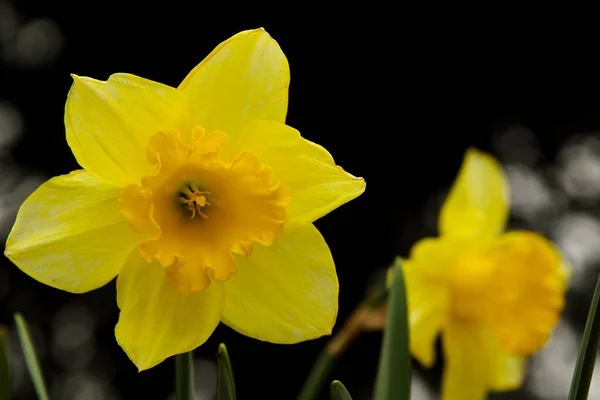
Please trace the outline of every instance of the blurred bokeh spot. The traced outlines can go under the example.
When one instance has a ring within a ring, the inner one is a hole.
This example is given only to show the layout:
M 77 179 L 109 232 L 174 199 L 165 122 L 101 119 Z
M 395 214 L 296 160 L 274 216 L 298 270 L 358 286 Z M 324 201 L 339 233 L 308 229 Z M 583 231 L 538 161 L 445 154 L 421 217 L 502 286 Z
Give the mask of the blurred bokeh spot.
M 64 45 L 64 39 L 58 24 L 50 18 L 37 18 L 29 20 L 25 19 L 11 3 L 6 1 L 0 1 L 0 47 L 2 59 L 10 66 L 25 68 L 40 68 L 55 60 Z

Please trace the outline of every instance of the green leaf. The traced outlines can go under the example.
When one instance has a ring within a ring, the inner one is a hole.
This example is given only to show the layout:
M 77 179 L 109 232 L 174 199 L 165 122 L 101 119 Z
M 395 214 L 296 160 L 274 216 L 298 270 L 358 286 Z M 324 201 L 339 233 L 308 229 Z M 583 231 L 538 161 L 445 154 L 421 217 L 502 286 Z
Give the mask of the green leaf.
M 333 337 L 319 355 L 312 368 L 302 388 L 297 400 L 315 400 L 319 397 L 323 388 L 329 381 L 329 375 L 335 364 L 340 357 L 354 339 L 366 329 L 381 329 L 381 326 L 376 326 L 380 321 L 379 313 L 381 307 L 385 302 L 388 296 L 388 290 L 380 285 L 376 284 L 369 288 L 366 298 L 364 299 L 347 319 L 342 327 Z
M 9 365 L 8 342 L 8 329 L 4 326 L 0 326 L 0 400 L 8 400 L 10 396 L 10 372 Z
M 298 400 L 313 400 L 318 398 L 321 391 L 337 359 L 335 355 L 329 352 L 326 347 L 319 355 L 297 399 Z
M 219 346 L 217 359 L 218 369 L 217 388 L 218 396 L 218 400 L 236 400 L 236 391 L 232 368 L 227 350 L 225 344 L 221 343 Z
M 384 333 L 375 388 L 374 400 L 410 400 L 411 359 L 409 349 L 409 335 L 406 300 L 405 286 L 400 259 L 396 258 L 394 268 L 394 276 L 391 285 L 386 318 L 386 325 Z
M 20 313 L 16 313 L 14 316 L 18 335 L 25 359 L 37 396 L 39 400 L 48 400 L 48 396 L 46 387 L 42 373 L 39 364 L 27 325 L 24 319 Z
M 193 359 L 193 351 L 175 355 L 176 371 L 176 400 L 194 400 L 194 382 L 193 375 L 194 370 Z
M 336 380 L 332 382 L 330 392 L 330 399 L 333 400 L 352 400 L 352 398 L 347 390 L 343 384 L 339 381 Z
M 583 337 L 579 352 L 568 399 L 571 400 L 583 400 L 587 399 L 594 368 L 595 361 L 600 341 L 600 308 L 598 307 L 600 300 L 600 276 L 597 282 L 584 331 Z

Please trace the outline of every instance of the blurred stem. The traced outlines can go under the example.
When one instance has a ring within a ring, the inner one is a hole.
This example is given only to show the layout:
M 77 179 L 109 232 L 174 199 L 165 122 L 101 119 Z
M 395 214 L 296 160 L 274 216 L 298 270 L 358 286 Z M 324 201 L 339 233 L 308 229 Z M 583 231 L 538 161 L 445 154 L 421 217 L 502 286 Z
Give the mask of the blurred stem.
M 175 356 L 176 368 L 176 400 L 194 400 L 193 367 L 193 356 L 192 351 L 181 354 Z
M 378 288 L 370 291 L 366 298 L 359 304 L 345 322 L 342 328 L 329 341 L 317 359 L 297 399 L 298 400 L 312 400 L 317 399 L 328 379 L 330 373 L 337 360 L 354 340 L 364 329 L 364 322 L 369 315 L 386 300 L 388 292 L 385 288 Z
M 300 400 L 313 400 L 317 398 L 323 387 L 329 374 L 333 367 L 337 358 L 337 355 L 331 353 L 326 346 L 317 359 L 297 399 Z
M 43 377 L 37 356 L 26 321 L 20 313 L 16 313 L 14 317 L 16 325 L 18 337 L 21 345 L 26 363 L 31 378 L 37 395 L 38 400 L 48 400 L 49 398 L 44 378 Z
M 9 365 L 8 342 L 8 329 L 4 326 L 0 325 L 0 400 L 9 400 L 10 396 L 10 370 Z

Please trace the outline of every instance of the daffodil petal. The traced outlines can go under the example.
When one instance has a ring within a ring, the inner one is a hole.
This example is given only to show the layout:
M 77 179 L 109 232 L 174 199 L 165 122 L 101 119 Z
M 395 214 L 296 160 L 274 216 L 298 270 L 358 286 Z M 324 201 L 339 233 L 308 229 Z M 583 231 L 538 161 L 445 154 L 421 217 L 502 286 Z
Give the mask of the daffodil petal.
M 411 352 L 416 359 L 426 367 L 431 367 L 435 361 L 435 345 L 437 337 L 446 321 L 450 305 L 449 277 L 456 248 L 451 241 L 434 238 L 424 238 L 416 243 L 411 250 L 409 259 L 403 261 L 402 265 L 405 274 L 410 332 L 410 346 Z
M 155 169 L 146 159 L 147 138 L 159 130 L 174 129 L 179 130 L 187 143 L 191 142 L 192 129 L 191 110 L 184 94 L 174 88 L 129 74 L 114 74 L 106 81 L 99 81 L 92 78 L 73 76 L 74 82 L 69 93 L 65 110 L 65 120 L 67 141 L 80 165 L 95 176 L 119 186 L 138 182 L 141 176 L 153 173 Z
M 330 334 L 336 319 L 338 308 L 338 283 L 334 263 L 327 244 L 316 228 L 311 224 L 286 233 L 270 246 L 257 245 L 253 253 L 249 258 L 237 257 L 239 268 L 237 275 L 233 276 L 226 284 L 227 299 L 222 321 L 226 324 L 244 335 L 273 343 L 291 344 Z
M 218 46 L 197 66 L 191 71 L 179 87 L 192 101 L 197 122 L 209 132 L 222 131 L 230 137 L 230 146 L 234 146 L 245 125 L 249 122 L 262 119 L 284 122 L 287 111 L 289 79 L 289 66 L 285 56 L 277 43 L 263 28 L 238 33 Z
M 430 279 L 413 263 L 407 260 L 402 264 L 406 283 L 408 312 L 410 333 L 410 350 L 415 358 L 426 367 L 432 367 L 435 361 L 435 348 L 436 340 L 445 322 L 449 304 L 449 293 L 447 287 L 437 280 Z
M 504 229 L 509 213 L 509 185 L 500 164 L 490 155 L 472 148 L 467 151 L 457 178 L 442 208 L 439 221 L 439 228 L 441 235 L 460 237 L 466 237 L 480 235 L 493 235 Z
M 461 248 L 460 244 L 448 239 L 432 238 L 427 237 L 420 240 L 414 244 L 410 251 L 410 262 L 418 265 L 419 271 L 433 279 L 440 280 L 445 280 L 449 278 L 452 271 L 451 267 Z
M 490 379 L 490 389 L 494 391 L 505 391 L 516 390 L 522 386 L 524 379 L 526 367 L 526 358 L 519 356 L 512 356 L 503 351 L 498 340 L 489 333 L 487 337 L 491 361 L 493 365 L 490 369 L 492 373 Z
M 508 391 L 517 389 L 523 384 L 526 364 L 526 358 L 511 355 L 502 350 L 500 342 L 490 329 L 484 325 L 451 319 L 446 325 L 443 337 L 443 344 L 446 361 L 445 362 L 442 390 L 442 400 L 482 400 L 486 398 L 488 391 Z
M 116 335 L 117 341 L 140 371 L 151 368 L 171 356 L 190 351 L 204 343 L 214 331 L 220 320 L 225 300 L 225 291 L 222 283 L 214 281 L 204 290 L 186 295 L 180 294 L 167 278 L 167 269 L 156 262 L 147 263 L 136 249 L 130 255 L 117 279 L 117 301 L 120 311 L 119 320 L 116 327 Z
M 123 216 L 118 212 L 117 204 L 120 191 L 118 187 L 101 181 L 83 170 L 79 170 L 66 175 L 55 177 L 44 183 L 25 200 L 18 213 L 15 224 L 8 238 L 5 253 L 24 273 L 47 285 L 74 293 L 86 292 L 103 286 L 118 274 L 129 252 L 143 238 L 132 231 Z
M 240 148 L 248 149 L 255 153 L 263 163 L 273 168 L 275 179 L 280 179 L 288 185 L 292 194 L 292 199 L 287 208 L 292 223 L 307 223 L 312 222 L 358 196 L 364 192 L 366 184 L 363 178 L 358 178 L 348 173 L 335 163 L 331 155 L 322 147 L 301 137 L 298 131 L 282 123 L 270 121 L 256 121 L 248 126 L 240 138 L 239 143 Z
M 446 325 L 443 337 L 443 347 L 445 359 L 441 393 L 441 400 L 485 400 L 490 387 L 490 369 L 492 365 L 490 361 L 490 355 L 487 349 L 487 342 L 485 333 L 481 326 L 452 319 Z

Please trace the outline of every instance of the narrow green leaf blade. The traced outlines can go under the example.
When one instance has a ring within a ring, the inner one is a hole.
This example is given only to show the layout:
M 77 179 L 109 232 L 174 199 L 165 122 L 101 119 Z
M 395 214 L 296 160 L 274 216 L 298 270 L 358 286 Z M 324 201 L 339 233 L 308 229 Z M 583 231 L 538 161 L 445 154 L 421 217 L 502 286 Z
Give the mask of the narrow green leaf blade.
M 194 376 L 193 353 L 194 352 L 190 351 L 175 356 L 176 392 L 176 400 L 194 400 Z
M 599 306 L 600 298 L 600 276 L 597 282 L 584 331 L 582 342 L 580 348 L 568 398 L 570 400 L 583 400 L 587 399 L 594 368 L 597 353 L 600 342 L 600 310 Z
M 317 399 L 326 383 L 330 379 L 327 379 L 338 357 L 330 353 L 327 348 L 321 352 L 312 368 L 306 381 L 297 399 L 298 400 L 313 400 Z
M 410 400 L 411 361 L 409 349 L 409 334 L 405 286 L 400 259 L 395 260 L 394 271 L 394 277 L 391 285 L 384 333 L 375 388 L 375 400 Z
M 218 400 L 236 400 L 236 392 L 234 378 L 229 356 L 225 344 L 221 343 L 219 346 L 217 359 L 218 369 L 217 389 L 218 395 Z
M 25 359 L 37 396 L 39 400 L 48 400 L 48 395 L 44 379 L 41 370 L 26 322 L 20 313 L 16 313 L 14 316 L 18 335 Z
M 4 326 L 0 326 L 0 400 L 8 400 L 10 396 L 10 372 L 9 365 L 8 342 L 8 329 Z
M 339 381 L 336 380 L 332 382 L 330 392 L 330 399 L 333 400 L 352 400 L 352 398 L 347 390 L 343 384 Z

